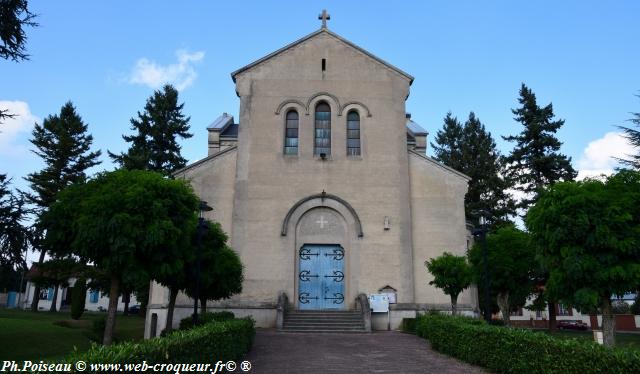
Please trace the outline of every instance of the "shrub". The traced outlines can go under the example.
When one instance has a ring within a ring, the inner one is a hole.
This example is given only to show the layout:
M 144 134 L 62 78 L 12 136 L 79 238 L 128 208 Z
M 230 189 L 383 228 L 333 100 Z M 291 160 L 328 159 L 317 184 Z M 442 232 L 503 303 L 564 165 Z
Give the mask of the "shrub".
M 214 321 L 222 321 L 233 320 L 235 317 L 234 313 L 227 311 L 222 311 L 218 312 L 209 312 L 203 313 L 198 315 L 198 325 L 202 325 Z M 193 327 L 193 321 L 192 316 L 188 316 L 190 317 L 185 318 L 180 321 L 179 329 L 184 330 L 189 329 Z
M 87 288 L 85 279 L 81 277 L 82 278 L 77 279 L 72 289 L 71 300 L 71 319 L 77 320 L 81 317 L 83 313 L 85 308 L 86 294 Z
M 616 300 L 612 302 L 612 310 L 614 314 L 629 314 L 630 312 L 630 306 L 625 301 L 621 300 Z
M 106 316 L 100 316 L 93 320 L 91 330 L 85 334 L 89 339 L 97 343 L 102 343 L 106 324 Z
M 73 364 L 80 360 L 88 364 L 95 363 L 141 363 L 146 360 L 148 364 L 163 363 L 201 363 L 211 359 L 224 361 L 240 359 L 251 347 L 255 334 L 254 322 L 249 319 L 239 319 L 221 322 L 211 322 L 189 330 L 177 330 L 165 337 L 159 337 L 139 342 L 125 342 L 108 346 L 93 345 L 87 352 L 75 352 L 66 358 L 65 362 Z
M 415 334 L 416 332 L 416 318 L 403 318 L 401 326 L 402 331 L 408 333 Z
M 633 303 L 630 308 L 630 312 L 635 315 L 640 315 L 640 297 L 638 296 L 637 295 Z
M 481 366 L 499 373 L 625 373 L 640 372 L 640 352 L 619 348 L 610 349 L 586 340 L 556 338 L 540 332 L 533 332 L 528 330 L 491 326 L 479 320 L 463 317 L 440 316 L 429 315 L 419 317 L 416 323 L 416 334 L 428 339 L 434 349 L 472 364 Z

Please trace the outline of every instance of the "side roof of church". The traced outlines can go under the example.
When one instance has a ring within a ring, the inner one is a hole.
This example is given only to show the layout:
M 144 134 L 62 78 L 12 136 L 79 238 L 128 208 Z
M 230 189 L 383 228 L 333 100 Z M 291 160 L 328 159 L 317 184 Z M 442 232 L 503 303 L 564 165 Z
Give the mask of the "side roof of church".
M 322 28 L 297 40 L 251 63 L 231 73 L 231 76 L 234 82 L 236 82 L 236 76 L 292 48 L 323 33 L 325 33 L 363 54 L 368 57 L 392 70 L 409 80 L 409 84 L 413 83 L 414 77 L 395 66 L 369 52 L 350 41 L 331 31 L 326 28 Z

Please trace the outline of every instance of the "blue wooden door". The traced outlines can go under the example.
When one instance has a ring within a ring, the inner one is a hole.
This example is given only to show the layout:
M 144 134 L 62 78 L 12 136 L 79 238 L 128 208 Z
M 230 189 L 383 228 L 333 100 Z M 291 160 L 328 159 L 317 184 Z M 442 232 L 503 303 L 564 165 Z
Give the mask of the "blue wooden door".
M 338 245 L 304 245 L 299 252 L 299 275 L 298 273 L 299 287 L 298 297 L 299 305 L 299 309 L 304 310 L 343 309 L 345 304 L 344 301 L 344 249 Z

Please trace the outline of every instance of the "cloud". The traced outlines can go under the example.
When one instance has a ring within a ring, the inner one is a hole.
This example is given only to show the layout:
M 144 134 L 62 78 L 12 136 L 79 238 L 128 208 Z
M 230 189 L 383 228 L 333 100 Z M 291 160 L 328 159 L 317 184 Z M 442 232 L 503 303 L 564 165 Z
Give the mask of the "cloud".
M 0 155 L 5 156 L 19 157 L 28 154 L 28 143 L 27 139 L 24 135 L 30 133 L 35 123 L 41 121 L 38 117 L 31 113 L 28 103 L 21 101 L 0 101 L 0 109 L 5 110 L 9 113 L 15 116 L 12 118 L 5 118 L 0 125 Z
M 185 89 L 192 85 L 197 77 L 197 74 L 193 65 L 203 60 L 205 55 L 205 51 L 199 51 L 191 53 L 185 50 L 177 50 L 176 55 L 178 60 L 176 64 L 162 65 L 146 58 L 140 58 L 132 69 L 127 79 L 128 83 L 145 85 L 154 89 L 158 88 L 165 84 L 169 83 L 175 86 L 180 91 Z
M 585 149 L 578 163 L 578 175 L 577 179 L 581 180 L 587 177 L 591 177 L 598 176 L 602 174 L 609 175 L 613 173 L 615 168 L 621 165 L 616 158 L 628 158 L 628 155 L 633 154 L 635 151 L 633 147 L 623 135 L 621 132 L 609 132 L 602 137 L 589 143 Z

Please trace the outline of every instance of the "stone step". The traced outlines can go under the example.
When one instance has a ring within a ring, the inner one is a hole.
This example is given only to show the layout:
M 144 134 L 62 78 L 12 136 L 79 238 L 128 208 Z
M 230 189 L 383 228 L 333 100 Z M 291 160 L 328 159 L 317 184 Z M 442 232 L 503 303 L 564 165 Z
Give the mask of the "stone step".
M 361 316 L 362 314 L 358 312 L 333 312 L 305 311 L 291 311 L 286 313 L 288 314 L 286 315 L 307 315 L 309 316 L 318 315 L 339 316 L 341 315 L 356 316 Z
M 294 315 L 284 316 L 285 319 L 298 320 L 314 320 L 318 319 L 327 320 L 362 320 L 362 316 L 304 316 Z
M 339 322 L 333 321 L 284 321 L 284 326 L 329 326 L 327 325 L 336 326 L 364 326 L 364 322 L 360 321 Z
M 350 334 L 357 333 L 365 333 L 364 329 L 360 330 L 344 330 L 340 329 L 330 330 L 311 330 L 291 329 L 284 329 L 281 331 L 288 333 L 315 333 L 313 334 L 320 333 L 346 333 Z

